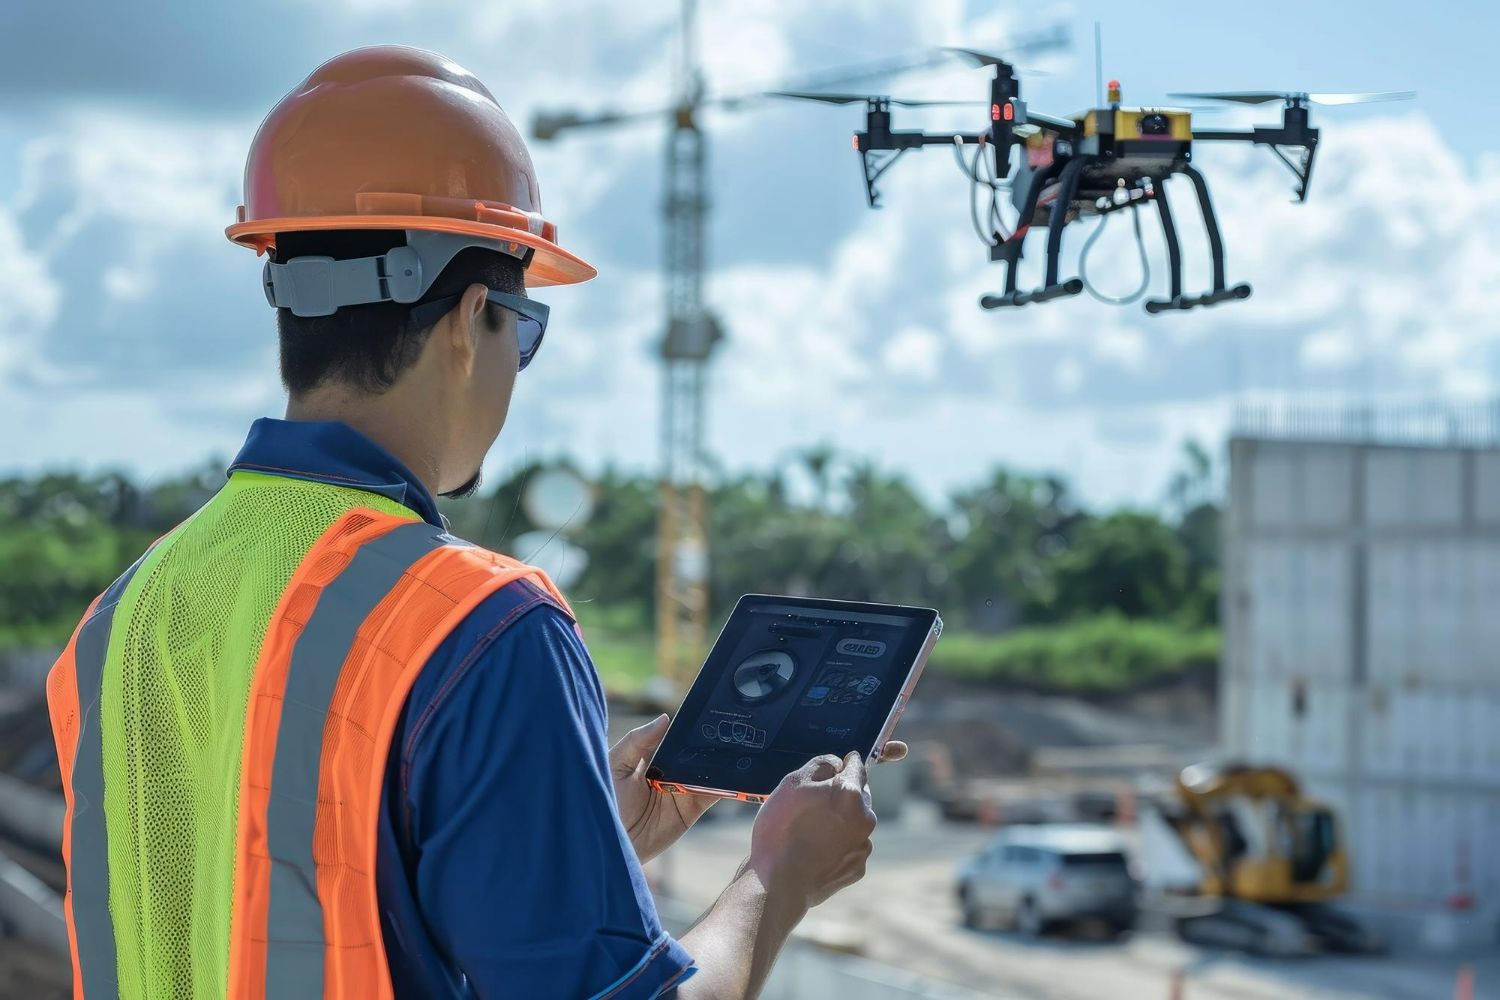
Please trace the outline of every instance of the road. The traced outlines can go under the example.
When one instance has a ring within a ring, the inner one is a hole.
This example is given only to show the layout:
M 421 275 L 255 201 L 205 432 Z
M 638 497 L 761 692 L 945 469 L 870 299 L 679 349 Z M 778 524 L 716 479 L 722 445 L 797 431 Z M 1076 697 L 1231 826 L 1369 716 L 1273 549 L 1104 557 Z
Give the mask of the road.
M 1459 962 L 1451 958 L 1334 956 L 1278 961 L 1200 949 L 1181 942 L 1167 930 L 1142 930 L 1123 943 L 1052 938 L 1032 942 L 1001 932 L 962 929 L 952 891 L 955 863 L 989 839 L 984 829 L 943 823 L 925 802 L 910 803 L 900 818 L 882 822 L 876 834 L 876 849 L 867 879 L 834 897 L 811 915 L 804 928 L 822 938 L 855 942 L 867 958 L 996 996 L 1044 1000 L 1161 1000 L 1169 995 L 1171 978 L 1179 969 L 1184 977 L 1183 1000 L 1376 1000 L 1433 1000 L 1452 996 Z M 700 908 L 709 905 L 743 859 L 749 843 L 749 811 L 733 815 L 727 814 L 701 825 L 650 869 L 663 892 Z M 1500 998 L 1500 955 L 1473 960 L 1479 997 Z

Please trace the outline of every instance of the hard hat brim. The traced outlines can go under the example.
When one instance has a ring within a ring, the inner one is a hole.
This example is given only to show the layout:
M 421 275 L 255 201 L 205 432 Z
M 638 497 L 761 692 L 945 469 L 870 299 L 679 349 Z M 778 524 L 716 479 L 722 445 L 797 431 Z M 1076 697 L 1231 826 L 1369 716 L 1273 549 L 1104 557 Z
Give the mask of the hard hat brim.
M 581 283 L 596 277 L 597 269 L 579 257 L 563 249 L 544 237 L 526 230 L 461 219 L 424 215 L 387 215 L 354 214 L 346 215 L 257 219 L 233 224 L 225 229 L 226 236 L 232 241 L 262 254 L 274 247 L 276 233 L 365 229 L 416 230 L 461 234 L 510 243 L 513 250 L 525 245 L 535 251 L 525 272 L 525 283 L 527 288 Z

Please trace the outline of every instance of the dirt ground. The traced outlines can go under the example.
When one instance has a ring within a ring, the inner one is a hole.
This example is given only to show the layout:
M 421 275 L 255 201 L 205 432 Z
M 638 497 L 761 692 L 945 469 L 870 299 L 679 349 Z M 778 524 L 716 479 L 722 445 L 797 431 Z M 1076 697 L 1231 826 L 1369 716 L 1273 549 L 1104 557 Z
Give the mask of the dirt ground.
M 1467 961 L 1475 972 L 1477 998 L 1500 999 L 1500 954 L 1447 957 L 1379 957 L 1329 956 L 1292 960 L 1273 960 L 1196 947 L 1181 942 L 1166 926 L 1147 920 L 1143 929 L 1122 942 L 1051 936 L 1035 942 L 1004 932 L 963 929 L 954 896 L 954 870 L 959 861 L 985 843 L 992 833 L 976 825 L 943 823 L 930 803 L 913 803 L 895 820 L 881 821 L 868 876 L 812 913 L 804 927 L 811 935 L 853 947 L 869 959 L 992 996 L 1041 1000 L 1161 1000 L 1170 996 L 1174 977 L 1182 976 L 1181 1000 L 1447 1000 L 1453 993 L 1458 967 Z M 650 868 L 662 894 L 703 908 L 709 905 L 743 859 L 749 840 L 750 812 L 738 808 L 702 825 Z

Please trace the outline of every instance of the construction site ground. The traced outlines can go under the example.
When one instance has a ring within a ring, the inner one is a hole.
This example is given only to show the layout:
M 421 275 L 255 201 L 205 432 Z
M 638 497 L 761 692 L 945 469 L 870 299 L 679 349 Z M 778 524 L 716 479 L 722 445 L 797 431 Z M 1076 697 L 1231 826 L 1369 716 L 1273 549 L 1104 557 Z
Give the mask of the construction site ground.
M 994 832 L 976 824 L 945 822 L 932 802 L 907 802 L 898 818 L 883 820 L 875 835 L 876 848 L 866 878 L 819 907 L 802 927 L 805 934 L 872 960 L 976 991 L 979 995 L 1037 1000 L 1162 1000 L 1171 996 L 1173 975 L 1182 976 L 1181 1000 L 1376 1000 L 1439 1000 L 1453 996 L 1460 967 L 1472 969 L 1476 997 L 1500 998 L 1500 952 L 1450 955 L 1324 956 L 1279 960 L 1196 947 L 1180 941 L 1165 922 L 1147 917 L 1137 932 L 1123 941 L 1050 935 L 1034 941 L 1000 930 L 970 930 L 962 927 L 953 889 L 956 864 L 985 844 Z M 748 850 L 752 812 L 736 804 L 691 831 L 685 840 L 650 868 L 661 895 L 706 908 L 732 875 Z

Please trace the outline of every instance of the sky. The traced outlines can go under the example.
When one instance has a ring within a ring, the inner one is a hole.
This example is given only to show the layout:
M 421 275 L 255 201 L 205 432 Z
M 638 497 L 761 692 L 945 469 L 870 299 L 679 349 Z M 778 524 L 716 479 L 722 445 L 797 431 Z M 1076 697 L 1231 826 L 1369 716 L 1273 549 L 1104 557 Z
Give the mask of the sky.
M 1093 22 L 1102 22 L 1105 76 L 1121 79 L 1126 103 L 1163 103 L 1174 89 L 1417 90 L 1417 101 L 1315 111 L 1323 137 L 1309 202 L 1292 205 L 1291 176 L 1264 150 L 1235 145 L 1196 149 L 1224 229 L 1230 280 L 1254 284 L 1249 301 L 1167 317 L 1079 298 L 1016 310 L 981 311 L 976 300 L 1003 278 L 970 227 L 966 185 L 946 149 L 909 155 L 883 179 L 884 208 L 868 210 L 848 134 L 862 124 L 860 110 L 770 100 L 707 114 L 712 198 L 707 296 L 729 335 L 711 364 L 707 443 L 722 470 L 764 469 L 823 442 L 907 475 L 932 496 L 977 479 L 995 463 L 1064 475 L 1091 504 L 1158 504 L 1187 437 L 1220 451 L 1237 403 L 1492 399 L 1500 379 L 1500 146 L 1491 127 L 1488 70 L 1500 37 L 1500 6 L 1479 3 L 1265 2 L 1246 8 L 1171 0 L 1139 5 L 869 0 L 808 4 L 719 0 L 699 17 L 704 72 L 710 92 L 756 91 L 820 71 L 949 44 L 989 50 L 1060 23 L 1072 29 L 1072 50 L 1023 61 L 1029 106 L 1060 116 L 1090 104 L 1094 90 Z M 262 116 L 321 61 L 356 45 L 399 41 L 440 51 L 477 73 L 522 128 L 539 109 L 659 108 L 669 99 L 675 2 L 386 0 L 104 4 L 57 1 L 0 5 L 0 428 L 0 472 L 116 468 L 153 478 L 234 453 L 251 418 L 282 413 L 273 318 L 258 286 L 260 261 L 222 236 L 240 201 L 243 157 Z M 567 247 L 600 267 L 591 284 L 537 291 L 553 308 L 546 350 L 520 380 L 507 427 L 486 468 L 492 479 L 530 459 L 571 455 L 585 466 L 657 467 L 663 125 L 650 122 L 532 144 L 544 205 Z M 984 98 L 985 74 L 957 63 L 879 84 L 899 97 Z M 1140 280 L 1130 229 L 1122 215 L 1099 237 L 1089 276 L 1116 295 Z M 1181 179 L 1169 184 L 1183 237 L 1189 289 L 1208 282 L 1204 242 Z M 974 108 L 901 112 L 898 128 L 979 129 Z M 1274 110 L 1229 111 L 1198 122 L 1217 129 L 1273 122 Z M 1145 217 L 1156 295 L 1166 266 L 1154 217 Z M 1089 223 L 1066 231 L 1064 269 L 1072 269 Z M 1040 235 L 1032 236 L 1023 284 L 1039 281 Z

